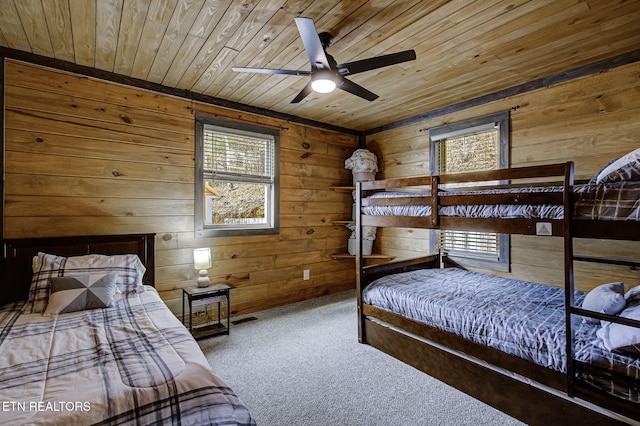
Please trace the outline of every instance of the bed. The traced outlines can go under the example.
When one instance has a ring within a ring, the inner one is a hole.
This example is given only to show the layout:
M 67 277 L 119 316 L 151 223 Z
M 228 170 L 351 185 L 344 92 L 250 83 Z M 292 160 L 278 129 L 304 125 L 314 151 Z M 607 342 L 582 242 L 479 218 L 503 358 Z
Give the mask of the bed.
M 154 288 L 154 234 L 136 234 L 129 235 L 7 240 L 3 242 L 3 295 L 0 313 L 0 424 L 226 424 L 255 424 L 249 410 L 228 386 L 214 374 L 196 343 L 187 330 L 165 305 Z
M 541 234 L 540 228 L 535 224 L 544 220 L 550 224 L 547 235 L 563 236 L 564 231 L 562 227 L 565 208 L 569 211 L 573 236 L 588 238 L 629 238 L 629 231 L 640 233 L 640 180 L 573 184 L 573 163 L 569 163 L 457 175 L 420 177 L 379 181 L 362 182 L 360 188 L 363 226 L 394 226 L 398 223 L 417 228 L 454 229 L 465 230 L 490 230 L 496 232 L 530 234 Z M 564 183 L 556 184 L 552 182 L 514 183 L 518 180 L 557 176 L 567 179 Z M 466 184 L 494 182 L 476 189 L 444 187 L 453 184 Z M 410 187 L 404 192 L 392 189 Z
M 356 184 L 356 224 L 357 295 L 359 318 L 359 339 L 529 424 L 599 424 L 640 422 L 638 346 L 616 348 L 593 344 L 608 327 L 638 330 L 640 316 L 636 309 L 627 316 L 626 309 L 640 303 L 640 290 L 632 291 L 628 303 L 617 287 L 617 300 L 622 299 L 622 310 L 615 312 L 598 312 L 582 305 L 588 295 L 574 290 L 572 265 L 575 260 L 596 261 L 638 267 L 640 262 L 621 259 L 587 259 L 573 254 L 573 239 L 578 237 L 640 240 L 638 176 L 626 173 L 621 177 L 574 185 L 572 162 L 559 164 L 455 175 L 431 176 L 364 182 Z M 565 289 L 559 289 L 487 275 L 488 288 L 477 288 L 485 276 L 448 267 L 457 265 L 441 254 L 380 265 L 365 266 L 360 255 L 358 230 L 363 226 L 390 226 L 418 228 L 469 230 L 530 235 L 555 235 L 563 238 Z M 492 296 L 500 297 L 489 304 L 500 312 L 486 311 L 481 304 Z M 548 300 L 553 309 L 542 310 L 540 299 Z M 497 328 L 497 323 L 512 324 L 505 330 Z M 538 318 L 532 325 L 522 319 Z M 640 170 L 637 157 L 631 163 Z M 472 183 L 473 189 L 461 185 Z

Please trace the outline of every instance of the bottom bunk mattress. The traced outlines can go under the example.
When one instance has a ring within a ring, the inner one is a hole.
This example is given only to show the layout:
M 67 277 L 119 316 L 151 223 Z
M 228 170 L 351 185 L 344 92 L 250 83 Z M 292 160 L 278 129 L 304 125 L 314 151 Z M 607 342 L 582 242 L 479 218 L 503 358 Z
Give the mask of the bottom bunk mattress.
M 21 314 L 22 302 L 0 307 L 0 424 L 95 424 L 110 425 L 133 424 L 222 424 L 226 425 L 255 424 L 249 410 L 226 384 L 214 374 L 198 346 L 187 330 L 169 310 L 152 287 L 145 287 L 146 291 L 117 301 L 113 308 L 95 309 L 50 316 L 39 314 Z
M 448 332 L 560 372 L 566 372 L 567 367 L 564 298 L 564 289 L 453 268 L 439 269 L 425 269 L 386 276 L 378 279 L 364 289 L 362 299 L 365 303 Z M 640 357 L 627 352 L 608 351 L 599 345 L 597 332 L 601 325 L 583 322 L 577 317 L 575 332 L 575 356 L 577 360 L 602 367 L 609 371 L 615 371 L 636 380 L 640 379 Z M 587 382 L 621 398 L 640 403 L 640 396 L 637 388 L 630 388 L 603 377 L 595 377 L 585 373 L 582 378 Z M 575 291 L 575 303 L 579 306 L 587 293 Z

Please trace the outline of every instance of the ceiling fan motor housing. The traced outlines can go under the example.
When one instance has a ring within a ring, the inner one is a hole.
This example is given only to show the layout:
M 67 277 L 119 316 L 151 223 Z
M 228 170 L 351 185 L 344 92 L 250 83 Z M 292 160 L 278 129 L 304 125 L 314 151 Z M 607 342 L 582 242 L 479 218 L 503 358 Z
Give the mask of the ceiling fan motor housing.
M 328 48 L 333 42 L 333 36 L 328 32 L 322 32 L 318 34 L 321 44 L 324 49 Z

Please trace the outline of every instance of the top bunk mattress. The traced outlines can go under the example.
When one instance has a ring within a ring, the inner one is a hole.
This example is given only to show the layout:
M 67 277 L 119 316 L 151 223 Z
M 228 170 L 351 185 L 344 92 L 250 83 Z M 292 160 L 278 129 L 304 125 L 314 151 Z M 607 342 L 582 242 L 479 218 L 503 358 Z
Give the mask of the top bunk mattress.
M 613 183 L 595 185 L 585 184 L 573 186 L 574 202 L 574 219 L 617 221 L 640 221 L 640 181 L 624 181 Z M 440 206 L 438 212 L 440 216 L 471 218 L 513 218 L 559 220 L 563 219 L 564 211 L 562 205 L 542 204 L 531 205 L 523 204 L 460 204 L 462 205 Z M 363 214 L 377 216 L 410 216 L 419 217 L 431 215 L 431 205 L 411 205 L 393 206 L 365 206 L 361 209 Z M 452 195 L 528 194 L 535 193 L 562 193 L 562 186 L 548 186 L 546 187 L 529 187 L 483 190 L 471 190 L 450 192 L 444 191 L 439 192 L 440 198 Z M 431 193 L 392 192 L 376 192 L 371 198 L 416 197 L 430 196 Z
M 425 269 L 386 276 L 376 280 L 363 290 L 363 302 L 416 321 L 423 323 L 557 371 L 565 372 L 567 367 L 564 298 L 564 289 L 453 268 L 440 269 Z M 575 348 L 577 360 L 612 370 L 636 379 L 640 378 L 640 357 L 621 352 L 608 351 L 596 344 L 599 325 L 583 322 L 578 318 L 576 322 L 576 341 Z M 612 382 L 607 379 L 585 375 L 584 380 L 624 399 L 640 402 L 638 391 Z M 586 293 L 575 291 L 575 302 L 579 307 Z

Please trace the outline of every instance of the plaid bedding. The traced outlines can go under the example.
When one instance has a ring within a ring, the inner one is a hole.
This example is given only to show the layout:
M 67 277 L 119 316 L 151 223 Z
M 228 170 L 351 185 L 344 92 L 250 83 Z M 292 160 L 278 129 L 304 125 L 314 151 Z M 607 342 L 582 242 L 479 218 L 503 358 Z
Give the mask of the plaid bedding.
M 640 220 L 640 181 L 626 181 L 594 185 L 574 185 L 574 219 L 580 219 L 617 221 L 615 220 Z M 553 205 L 529 205 L 499 204 L 497 205 L 457 205 L 440 207 L 439 214 L 443 216 L 477 218 L 492 218 L 563 219 L 563 206 Z M 431 205 L 413 205 L 411 206 L 365 206 L 362 210 L 365 215 L 419 216 L 431 216 Z M 455 194 L 483 194 L 549 192 L 562 192 L 562 186 L 551 186 L 549 187 L 538 187 L 476 191 L 460 191 Z M 431 195 L 428 193 L 384 192 L 380 192 L 371 196 L 378 198 L 422 196 Z M 446 197 L 448 193 L 444 192 L 440 195 Z
M 255 424 L 249 411 L 238 397 L 214 374 L 196 343 L 186 329 L 160 299 L 155 289 L 149 287 L 144 292 L 132 297 L 121 297 L 114 308 L 97 309 L 53 316 L 37 314 L 21 314 L 22 302 L 0 308 L 0 424 L 103 425 L 195 424 L 236 425 Z
M 623 181 L 610 184 L 588 185 L 582 185 L 575 188 L 574 193 L 575 197 L 574 214 L 574 219 L 601 220 L 625 220 L 640 221 L 640 181 Z
M 363 302 L 426 324 L 561 372 L 566 372 L 564 289 L 453 268 L 440 269 L 427 269 L 385 276 L 373 282 L 363 291 Z M 610 352 L 596 344 L 599 325 L 583 323 L 578 319 L 576 326 L 576 359 L 621 373 L 635 379 L 640 379 L 640 357 L 621 352 Z M 638 390 L 619 385 L 606 378 L 584 375 L 586 381 L 622 398 L 640 403 Z M 575 291 L 575 303 L 579 306 L 587 293 Z

